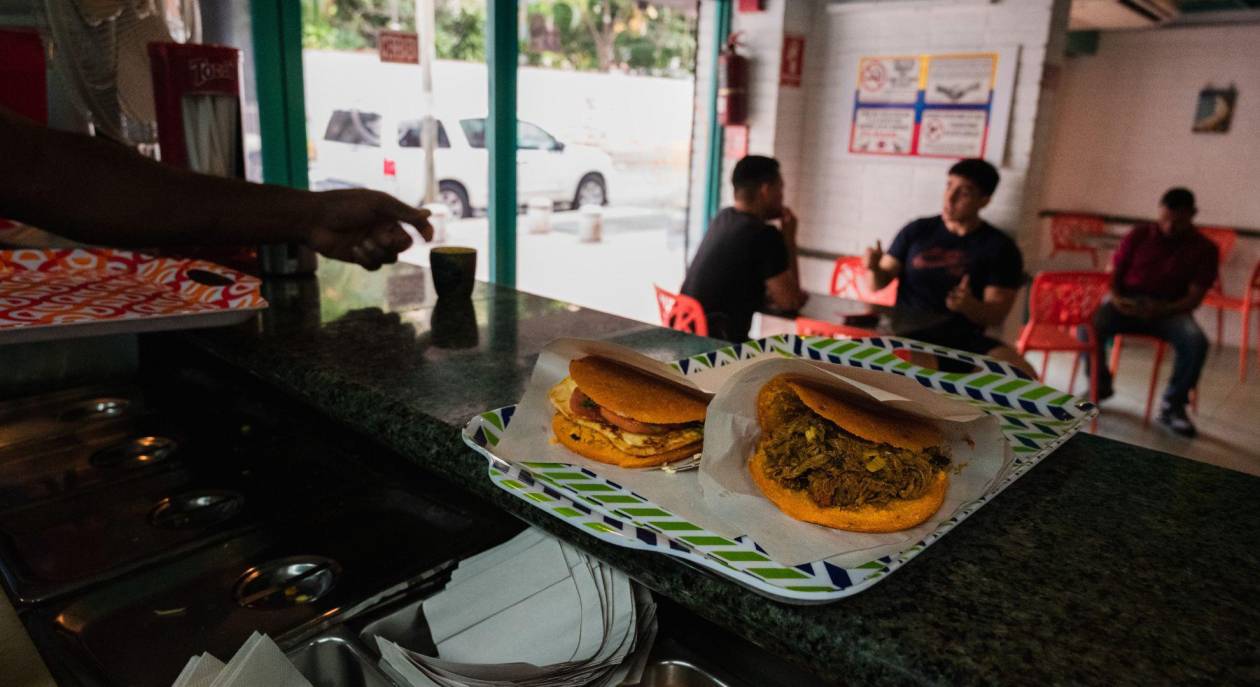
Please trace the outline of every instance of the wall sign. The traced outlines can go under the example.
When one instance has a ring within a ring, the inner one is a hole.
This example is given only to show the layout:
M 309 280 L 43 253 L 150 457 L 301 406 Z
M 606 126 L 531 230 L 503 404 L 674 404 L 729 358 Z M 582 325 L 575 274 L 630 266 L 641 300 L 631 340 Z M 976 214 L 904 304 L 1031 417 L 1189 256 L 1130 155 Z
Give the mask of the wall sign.
M 859 62 L 849 148 L 850 153 L 901 156 L 959 158 L 986 156 L 998 71 L 999 54 L 995 52 L 896 56 L 862 57 Z
M 801 87 L 803 75 L 803 63 L 805 44 L 805 36 L 794 34 L 785 34 L 783 38 L 783 45 L 781 59 L 780 86 Z
M 406 32 L 387 30 L 381 30 L 378 35 L 378 49 L 381 62 L 388 63 L 419 64 L 419 55 L 418 34 L 411 32 Z

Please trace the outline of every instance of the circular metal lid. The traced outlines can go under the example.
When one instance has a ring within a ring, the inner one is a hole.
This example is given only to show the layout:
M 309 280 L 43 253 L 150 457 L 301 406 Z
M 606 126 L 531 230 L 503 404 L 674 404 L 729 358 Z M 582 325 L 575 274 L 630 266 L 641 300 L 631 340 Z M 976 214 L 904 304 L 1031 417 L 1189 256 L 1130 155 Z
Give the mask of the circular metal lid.
M 172 439 L 158 436 L 141 436 L 98 450 L 91 458 L 91 465 L 101 468 L 138 468 L 164 461 L 177 451 L 178 443 Z
M 318 556 L 297 556 L 273 560 L 248 570 L 237 580 L 233 595 L 239 606 L 265 610 L 286 608 L 315 602 L 333 590 L 342 571 L 340 565 L 334 560 Z
M 131 401 L 123 398 L 101 397 L 78 403 L 62 412 L 57 418 L 64 422 L 76 422 L 100 420 L 118 417 L 126 413 Z
M 207 527 L 229 520 L 241 510 L 244 502 L 244 496 L 238 492 L 223 490 L 199 490 L 162 499 L 151 511 L 149 521 L 153 526 L 166 529 L 194 529 Z

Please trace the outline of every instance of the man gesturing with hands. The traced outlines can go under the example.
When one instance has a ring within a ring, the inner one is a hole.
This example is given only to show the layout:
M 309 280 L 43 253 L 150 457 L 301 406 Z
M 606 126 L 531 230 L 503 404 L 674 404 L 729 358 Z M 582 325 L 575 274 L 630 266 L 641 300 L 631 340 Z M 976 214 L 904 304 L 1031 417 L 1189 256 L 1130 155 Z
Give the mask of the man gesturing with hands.
M 903 227 L 885 253 L 881 242 L 867 249 L 865 258 L 873 289 L 878 290 L 899 278 L 896 307 L 900 314 L 913 316 L 902 319 L 919 323 L 910 331 L 896 331 L 898 335 L 961 350 L 986 355 L 1011 363 L 1033 376 L 1033 370 L 1013 348 L 985 333 L 986 328 L 1000 325 L 1009 314 L 1024 278 L 1022 256 L 1013 240 L 980 218 L 979 213 L 990 201 L 1000 179 L 996 168 L 982 159 L 962 160 L 949 169 L 941 214 L 916 220 Z M 950 361 L 940 360 L 942 366 L 948 368 Z

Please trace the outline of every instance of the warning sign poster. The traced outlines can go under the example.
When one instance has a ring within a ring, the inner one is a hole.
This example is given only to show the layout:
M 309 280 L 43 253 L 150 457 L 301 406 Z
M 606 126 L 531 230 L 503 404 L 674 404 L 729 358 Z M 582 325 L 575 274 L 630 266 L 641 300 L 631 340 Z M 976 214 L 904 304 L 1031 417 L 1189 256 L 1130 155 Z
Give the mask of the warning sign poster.
M 849 147 L 850 153 L 903 156 L 963 158 L 985 156 L 997 71 L 998 53 L 967 53 L 908 56 L 869 56 L 859 60 Z

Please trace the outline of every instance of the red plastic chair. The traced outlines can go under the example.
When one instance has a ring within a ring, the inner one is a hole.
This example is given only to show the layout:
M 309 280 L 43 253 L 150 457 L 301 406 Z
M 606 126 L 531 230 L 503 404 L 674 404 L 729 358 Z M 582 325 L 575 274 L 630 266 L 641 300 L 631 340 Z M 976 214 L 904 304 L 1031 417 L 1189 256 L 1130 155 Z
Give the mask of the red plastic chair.
M 836 260 L 830 284 L 830 294 L 877 305 L 891 306 L 895 305 L 897 292 L 897 279 L 893 281 L 882 289 L 873 292 L 869 290 L 868 271 L 863 258 L 856 256 L 841 256 Z
M 1044 357 L 1039 379 L 1045 379 L 1050 353 L 1063 351 L 1073 353 L 1073 364 L 1068 392 L 1073 392 L 1079 365 L 1081 352 L 1089 353 L 1090 358 L 1090 400 L 1096 402 L 1098 366 L 1096 336 L 1092 323 L 1093 316 L 1110 287 L 1110 277 L 1106 273 L 1087 271 L 1040 272 L 1034 279 L 1029 296 L 1029 320 L 1022 330 L 1017 343 L 1017 351 L 1022 355 L 1029 351 L 1042 351 Z M 1087 334 L 1087 340 L 1083 342 L 1077 338 L 1078 327 L 1084 327 Z
M 688 296 L 667 291 L 658 286 L 654 285 L 660 318 L 662 326 L 702 336 L 708 336 L 708 324 L 703 308 L 697 300 Z
M 1083 237 L 1103 235 L 1107 226 L 1101 216 L 1064 214 L 1052 216 L 1050 226 L 1053 245 L 1049 258 L 1053 258 L 1057 253 L 1084 253 L 1090 255 L 1092 267 L 1099 269 L 1099 249 L 1082 241 Z
M 1222 316 L 1225 309 L 1240 313 L 1241 319 L 1241 335 L 1239 345 L 1239 379 L 1245 381 L 1247 374 L 1247 360 L 1251 344 L 1250 329 L 1253 311 L 1260 309 L 1260 262 L 1257 262 L 1251 273 L 1242 297 L 1227 296 L 1218 288 L 1208 293 L 1204 300 L 1204 304 L 1217 309 L 1218 319 L 1218 344 L 1221 339 L 1222 331 Z M 1257 349 L 1260 350 L 1260 342 Z

